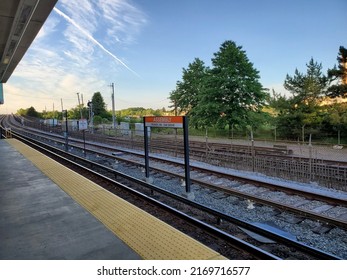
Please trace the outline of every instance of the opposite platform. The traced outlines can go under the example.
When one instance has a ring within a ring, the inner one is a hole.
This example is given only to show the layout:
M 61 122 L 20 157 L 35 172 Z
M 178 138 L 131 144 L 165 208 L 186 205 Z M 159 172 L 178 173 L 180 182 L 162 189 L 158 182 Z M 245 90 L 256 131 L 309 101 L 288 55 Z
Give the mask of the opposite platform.
M 25 166 L 31 165 L 15 150 L 20 152 L 48 177 L 51 184 L 61 192 L 60 188 L 69 195 L 59 202 L 51 210 L 45 210 L 37 212 L 33 211 L 33 217 L 44 215 L 42 220 L 49 219 L 50 223 L 55 224 L 54 214 L 58 205 L 62 205 L 70 197 L 95 217 L 88 218 L 97 219 L 107 227 L 106 231 L 114 235 L 123 245 L 126 251 L 131 252 L 128 257 L 124 255 L 123 259 L 138 258 L 139 255 L 142 259 L 225 259 L 223 256 L 154 217 L 111 193 L 82 176 L 16 140 L 12 139 L 0 141 L 0 157 L 7 153 L 9 158 L 0 161 L 0 196 L 1 202 L 6 196 L 5 203 L 1 206 L 0 219 L 0 234 L 3 236 L 2 229 L 8 223 L 12 226 L 12 220 L 17 221 L 14 226 L 21 228 L 21 224 L 25 218 L 21 217 L 25 212 L 26 203 L 27 199 L 38 201 L 37 203 L 50 203 L 41 192 L 45 190 L 46 182 L 30 183 L 30 177 L 26 182 L 25 192 L 29 192 L 26 200 L 12 201 L 24 188 L 12 192 L 11 182 L 4 184 L 6 180 L 10 181 L 21 176 L 5 174 L 2 165 L 8 165 L 11 170 L 17 166 L 17 161 L 23 161 Z M 88 226 L 83 227 L 77 224 L 71 226 L 80 233 L 90 231 Z M 56 231 L 52 229 L 52 236 L 53 240 L 63 234 L 59 230 L 64 224 L 62 219 L 62 223 Z M 69 238 L 62 238 L 61 246 L 71 246 Z M 96 235 L 89 242 L 100 241 L 103 237 Z M 66 226 L 66 235 L 73 236 L 74 234 L 69 232 L 69 226 Z M 58 256 L 55 258 L 70 259 L 74 257 L 68 256 Z M 6 244 L 0 240 L 0 253 Z M 10 230 L 4 230 L 11 233 L 6 235 L 8 239 L 15 232 Z M 39 232 L 35 231 L 28 234 L 33 238 Z M 43 239 L 41 243 L 46 246 L 49 239 Z M 14 211 L 15 215 L 11 217 L 5 216 Z M 16 150 L 11 149 L 7 143 L 11 144 Z M 22 234 L 16 234 L 19 241 Z M 94 259 L 92 252 L 89 258 Z M 36 223 L 40 225 L 40 217 Z M 116 251 L 117 246 L 111 247 Z M 16 167 L 19 172 L 21 167 Z M 70 214 L 75 214 L 73 210 Z M 16 204 L 18 206 L 10 206 Z

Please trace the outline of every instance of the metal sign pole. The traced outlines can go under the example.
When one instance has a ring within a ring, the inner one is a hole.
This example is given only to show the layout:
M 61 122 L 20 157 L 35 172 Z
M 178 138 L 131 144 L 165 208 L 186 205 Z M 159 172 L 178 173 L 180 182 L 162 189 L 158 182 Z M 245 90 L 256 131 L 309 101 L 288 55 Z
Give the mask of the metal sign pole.
M 83 129 L 82 133 L 83 131 L 83 136 L 84 150 L 84 155 L 86 158 L 86 148 L 85 133 L 85 129 Z
M 185 116 L 183 116 L 183 123 L 184 141 L 184 152 L 185 170 L 185 182 L 186 192 L 189 193 L 190 193 L 191 189 L 190 188 L 191 183 L 190 178 L 190 174 L 189 155 L 189 149 L 188 130 L 188 118 Z
M 65 116 L 65 150 L 68 151 L 68 111 L 66 110 L 64 110 Z
M 148 146 L 148 130 L 146 124 L 145 117 L 143 117 L 144 131 L 144 142 L 145 160 L 145 174 L 147 181 L 149 178 L 149 163 Z

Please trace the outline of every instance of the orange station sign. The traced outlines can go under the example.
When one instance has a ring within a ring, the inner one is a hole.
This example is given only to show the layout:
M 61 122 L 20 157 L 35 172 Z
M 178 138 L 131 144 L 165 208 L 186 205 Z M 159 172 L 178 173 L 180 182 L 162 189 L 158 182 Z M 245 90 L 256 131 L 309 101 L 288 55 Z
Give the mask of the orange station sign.
M 144 117 L 145 122 L 145 126 L 149 127 L 153 127 L 172 128 L 183 128 L 183 116 L 151 116 L 149 117 Z

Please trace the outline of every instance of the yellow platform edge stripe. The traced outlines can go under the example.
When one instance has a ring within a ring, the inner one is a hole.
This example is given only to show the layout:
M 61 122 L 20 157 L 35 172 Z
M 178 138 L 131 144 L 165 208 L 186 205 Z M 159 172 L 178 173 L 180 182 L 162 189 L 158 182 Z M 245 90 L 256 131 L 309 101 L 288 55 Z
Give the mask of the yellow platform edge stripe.
M 40 170 L 79 204 L 105 225 L 111 231 L 136 252 L 144 259 L 151 260 L 225 260 L 226 258 L 220 254 L 169 225 L 142 210 L 108 191 L 91 181 L 30 147 L 15 139 L 6 139 L 6 141 L 25 157 L 29 160 Z

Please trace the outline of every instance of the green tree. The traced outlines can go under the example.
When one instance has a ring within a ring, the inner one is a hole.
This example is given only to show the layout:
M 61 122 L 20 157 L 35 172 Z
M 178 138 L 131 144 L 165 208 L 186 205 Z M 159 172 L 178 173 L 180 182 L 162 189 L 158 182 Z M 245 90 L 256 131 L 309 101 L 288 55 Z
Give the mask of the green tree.
M 284 83 L 284 88 L 291 93 L 293 97 L 293 101 L 299 106 L 306 106 L 308 107 L 317 105 L 320 98 L 325 96 L 327 88 L 329 84 L 329 80 L 326 76 L 322 74 L 322 64 L 316 63 L 312 57 L 308 64 L 306 64 L 307 70 L 305 74 L 299 72 L 296 68 L 294 76 L 289 76 L 287 73 Z
M 103 119 L 102 118 L 101 116 L 97 115 L 95 117 L 94 115 L 93 122 L 94 125 L 98 125 L 102 124 Z
M 284 87 L 293 95 L 287 99 L 282 96 L 277 96 L 275 100 L 272 100 L 272 105 L 277 106 L 276 111 L 277 109 L 278 114 L 275 125 L 279 134 L 283 137 L 295 139 L 304 137 L 304 133 L 314 133 L 323 120 L 321 111 L 320 110 L 320 98 L 326 94 L 326 91 L 329 84 L 329 80 L 326 76 L 322 74 L 322 65 L 316 62 L 312 59 L 306 64 L 307 68 L 306 73 L 301 73 L 296 69 L 293 77 L 287 74 L 284 83 Z
M 131 108 L 124 109 L 116 112 L 118 112 L 118 113 L 119 118 L 121 119 L 125 117 L 138 118 L 140 118 L 144 116 L 151 116 L 149 115 L 158 116 L 162 116 L 166 111 L 164 107 L 164 110 L 156 110 L 149 108 L 150 109 L 146 109 L 142 107 L 133 107 Z
M 80 107 L 78 106 L 75 107 L 68 110 L 68 118 L 71 119 L 79 119 L 81 118 Z M 83 118 L 87 118 L 89 115 L 88 110 L 85 106 L 83 109 L 82 107 L 82 116 Z
M 40 117 L 40 115 L 36 110 L 35 108 L 31 106 L 31 107 L 27 109 L 26 115 L 32 117 Z
M 173 107 L 177 115 L 178 114 L 184 113 L 188 114 L 194 107 L 198 106 L 199 101 L 199 97 L 202 93 L 203 88 L 208 68 L 206 68 L 203 61 L 196 57 L 193 62 L 189 64 L 187 69 L 183 68 L 182 81 L 178 81 L 176 85 L 176 89 L 170 93 L 170 97 L 169 98 L 173 104 Z
M 268 107 L 269 109 L 269 110 L 274 117 L 278 116 L 278 115 L 288 111 L 289 110 L 291 105 L 289 101 L 288 97 L 280 93 L 278 93 L 274 90 L 272 88 L 272 94 L 269 95 L 267 103 L 268 103 L 267 109 Z
M 58 119 L 59 117 L 60 115 L 61 117 L 61 113 L 59 113 L 59 112 L 55 110 L 56 111 L 47 111 L 47 112 L 45 111 L 41 113 L 45 119 Z
M 328 135 L 332 135 L 335 137 L 337 133 L 338 139 L 337 144 L 340 144 L 340 138 L 342 134 L 346 135 L 347 131 L 347 103 L 339 103 L 335 102 L 332 104 L 324 106 L 323 110 L 324 110 L 322 126 L 322 131 L 328 134 Z
M 227 126 L 230 128 L 234 125 L 244 125 L 248 123 L 251 111 L 255 112 L 259 111 L 264 104 L 268 94 L 259 81 L 260 78 L 259 73 L 248 59 L 245 51 L 233 41 L 225 41 L 221 46 L 218 52 L 213 55 L 212 62 L 213 66 L 204 77 L 203 89 L 199 95 L 198 101 L 198 105 L 192 108 L 190 115 L 193 123 L 197 126 L 202 126 L 215 125 L 222 128 Z
M 335 83 L 328 88 L 327 95 L 328 96 L 332 98 L 341 97 L 347 97 L 347 49 L 340 45 L 339 52 L 337 59 L 338 63 L 338 67 L 335 65 L 333 69 L 329 69 L 328 72 L 328 77 L 332 80 L 330 81 L 335 81 L 338 83 Z
M 100 92 L 95 92 L 93 95 L 91 102 L 92 102 L 93 106 L 93 111 L 95 116 L 101 116 L 102 118 L 106 118 L 110 116 L 106 110 L 106 105 L 102 96 Z
M 17 110 L 17 114 L 21 116 L 25 116 L 27 113 L 27 109 L 26 109 L 21 108 Z

